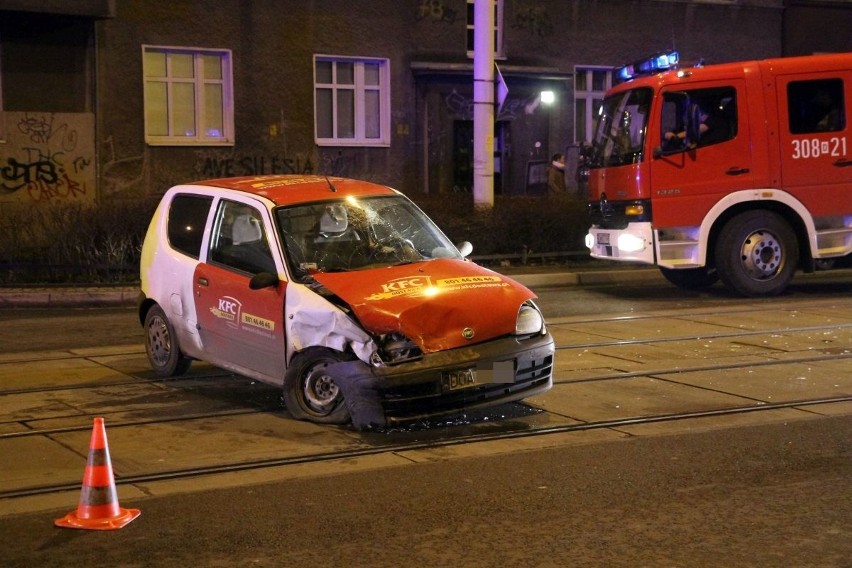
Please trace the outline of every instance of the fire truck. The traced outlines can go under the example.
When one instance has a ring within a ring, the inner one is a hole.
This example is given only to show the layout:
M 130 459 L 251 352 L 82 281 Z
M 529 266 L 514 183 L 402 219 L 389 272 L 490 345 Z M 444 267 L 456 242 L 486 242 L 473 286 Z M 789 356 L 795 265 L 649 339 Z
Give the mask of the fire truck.
M 720 279 L 727 287 L 744 296 L 772 296 L 786 290 L 797 268 L 807 272 L 852 260 L 852 128 L 848 119 L 852 105 L 852 53 L 782 58 L 702 66 L 681 66 L 676 51 L 629 64 L 616 71 L 622 81 L 605 95 L 596 124 L 589 174 L 589 208 L 592 224 L 585 240 L 593 258 L 656 265 L 671 283 L 689 289 L 709 286 Z

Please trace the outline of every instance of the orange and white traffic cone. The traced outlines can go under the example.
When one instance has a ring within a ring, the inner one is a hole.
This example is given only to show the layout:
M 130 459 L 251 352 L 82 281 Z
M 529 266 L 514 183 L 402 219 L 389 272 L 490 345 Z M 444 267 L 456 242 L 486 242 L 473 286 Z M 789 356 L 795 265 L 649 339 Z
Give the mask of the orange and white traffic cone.
M 81 494 L 77 509 L 69 513 L 64 517 L 55 521 L 57 527 L 98 530 L 111 530 L 120 529 L 138 517 L 141 511 L 137 509 L 124 509 L 119 506 L 114 478 L 107 442 L 103 418 L 97 417 L 94 422 L 86 468 L 84 472 Z

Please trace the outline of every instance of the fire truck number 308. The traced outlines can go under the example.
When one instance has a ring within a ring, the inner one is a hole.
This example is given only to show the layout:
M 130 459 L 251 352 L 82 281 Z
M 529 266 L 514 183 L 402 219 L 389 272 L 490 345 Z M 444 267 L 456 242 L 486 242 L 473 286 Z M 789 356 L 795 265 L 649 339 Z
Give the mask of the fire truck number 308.
M 847 151 L 847 144 L 846 137 L 833 137 L 829 140 L 810 139 L 792 140 L 793 149 L 792 154 L 792 159 L 797 159 L 818 158 L 825 155 L 829 155 L 832 157 L 841 157 L 846 155 Z

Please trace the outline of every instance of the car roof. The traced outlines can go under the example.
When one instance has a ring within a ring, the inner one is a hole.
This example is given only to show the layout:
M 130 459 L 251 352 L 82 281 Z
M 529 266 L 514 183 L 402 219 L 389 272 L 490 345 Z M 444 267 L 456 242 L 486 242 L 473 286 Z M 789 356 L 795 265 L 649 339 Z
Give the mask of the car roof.
M 339 177 L 312 175 L 268 175 L 213 179 L 194 182 L 190 185 L 198 185 L 229 189 L 263 197 L 279 205 L 285 205 L 351 197 L 398 195 L 397 191 L 386 186 L 370 182 Z

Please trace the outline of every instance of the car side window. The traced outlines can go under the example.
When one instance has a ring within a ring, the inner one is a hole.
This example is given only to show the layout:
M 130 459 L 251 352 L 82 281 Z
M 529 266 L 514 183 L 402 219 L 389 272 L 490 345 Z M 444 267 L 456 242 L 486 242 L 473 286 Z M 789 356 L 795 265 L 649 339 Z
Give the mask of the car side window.
M 192 257 L 197 259 L 200 255 L 202 241 L 205 226 L 212 202 L 212 197 L 206 196 L 186 194 L 179 194 L 173 198 L 170 205 L 167 228 L 168 239 L 171 247 Z
M 789 126 L 791 134 L 798 134 L 839 131 L 845 129 L 844 100 L 843 80 L 837 78 L 789 82 L 787 87 Z
M 249 274 L 264 272 L 277 273 L 260 213 L 257 209 L 245 204 L 222 199 L 217 211 L 210 240 L 210 253 L 209 257 L 211 261 Z

